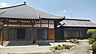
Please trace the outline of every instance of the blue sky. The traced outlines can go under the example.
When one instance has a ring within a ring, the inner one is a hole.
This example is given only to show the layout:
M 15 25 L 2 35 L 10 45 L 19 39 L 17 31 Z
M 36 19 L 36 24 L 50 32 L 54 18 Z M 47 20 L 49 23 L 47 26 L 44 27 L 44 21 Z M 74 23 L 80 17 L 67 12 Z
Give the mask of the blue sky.
M 21 4 L 25 1 L 26 1 L 26 3 L 34 8 L 38 9 L 44 12 L 48 12 L 47 13 L 59 16 L 66 16 L 66 18 L 71 18 L 71 12 L 72 14 L 72 19 L 87 19 L 92 21 L 96 23 L 95 20 L 96 22 L 96 0 L 0 0 L 0 7 L 10 6 L 14 5 Z

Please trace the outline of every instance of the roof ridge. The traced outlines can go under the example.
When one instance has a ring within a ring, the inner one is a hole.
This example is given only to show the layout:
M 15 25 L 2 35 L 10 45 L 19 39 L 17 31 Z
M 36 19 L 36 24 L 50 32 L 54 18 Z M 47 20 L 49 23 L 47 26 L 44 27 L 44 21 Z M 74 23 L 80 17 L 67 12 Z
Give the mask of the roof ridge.
M 89 21 L 91 20 L 79 19 L 64 19 L 67 20 L 72 20 L 83 21 Z
M 13 6 L 7 7 L 0 8 L 1 9 L 13 8 L 16 7 L 26 5 L 25 3 L 23 4 Z

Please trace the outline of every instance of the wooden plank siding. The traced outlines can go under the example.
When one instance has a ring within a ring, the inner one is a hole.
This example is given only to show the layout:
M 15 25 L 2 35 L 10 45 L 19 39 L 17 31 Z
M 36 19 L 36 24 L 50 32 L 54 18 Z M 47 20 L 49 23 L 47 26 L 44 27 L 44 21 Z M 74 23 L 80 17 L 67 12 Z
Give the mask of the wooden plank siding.
M 55 40 L 55 29 L 48 29 L 48 40 Z

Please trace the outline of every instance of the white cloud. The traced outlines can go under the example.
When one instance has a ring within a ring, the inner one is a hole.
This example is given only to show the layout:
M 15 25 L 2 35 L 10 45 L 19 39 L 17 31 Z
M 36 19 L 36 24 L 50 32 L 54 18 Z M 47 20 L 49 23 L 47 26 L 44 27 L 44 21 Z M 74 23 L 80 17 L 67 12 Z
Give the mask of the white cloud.
M 0 7 L 6 7 L 11 6 L 5 2 L 1 2 L 0 5 Z
M 66 13 L 66 10 L 65 10 L 62 12 Z

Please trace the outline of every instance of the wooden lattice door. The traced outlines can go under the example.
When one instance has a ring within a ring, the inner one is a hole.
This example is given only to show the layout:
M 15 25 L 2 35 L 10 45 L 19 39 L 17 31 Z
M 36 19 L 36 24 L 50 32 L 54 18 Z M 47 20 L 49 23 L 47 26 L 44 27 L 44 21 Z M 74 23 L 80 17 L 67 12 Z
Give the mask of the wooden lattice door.
M 17 40 L 24 40 L 25 38 L 25 29 L 23 29 L 19 28 L 18 30 L 17 28 Z

